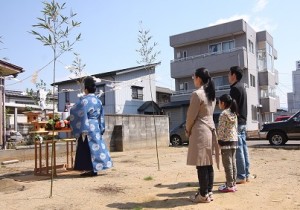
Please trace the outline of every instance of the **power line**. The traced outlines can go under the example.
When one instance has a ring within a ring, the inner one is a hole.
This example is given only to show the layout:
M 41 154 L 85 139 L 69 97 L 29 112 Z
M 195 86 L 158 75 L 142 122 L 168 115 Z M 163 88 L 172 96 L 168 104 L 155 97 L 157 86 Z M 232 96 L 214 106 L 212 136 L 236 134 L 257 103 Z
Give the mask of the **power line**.
M 30 76 L 25 77 L 25 78 L 20 80 L 17 82 L 10 84 L 5 85 L 7 86 L 11 86 L 16 84 L 21 83 L 26 80 L 33 77 L 34 76 L 43 70 L 50 65 L 53 61 L 61 56 L 65 51 L 64 50 L 62 51 L 54 58 L 41 68 L 39 70 L 35 71 L 35 74 Z

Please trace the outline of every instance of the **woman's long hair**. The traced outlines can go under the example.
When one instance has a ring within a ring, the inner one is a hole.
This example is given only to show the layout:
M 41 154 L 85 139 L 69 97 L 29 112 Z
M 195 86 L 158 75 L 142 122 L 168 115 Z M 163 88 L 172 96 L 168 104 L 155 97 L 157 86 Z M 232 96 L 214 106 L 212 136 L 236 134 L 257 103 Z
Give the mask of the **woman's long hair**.
M 195 70 L 195 76 L 200 77 L 204 84 L 204 90 L 207 97 L 210 101 L 214 101 L 215 99 L 215 86 L 213 81 L 210 75 L 208 70 L 205 68 L 200 68 Z
M 228 94 L 223 94 L 219 99 L 219 101 L 223 102 L 225 106 L 226 109 L 230 108 L 231 112 L 236 114 L 237 116 L 238 114 L 238 106 L 235 99 L 231 99 L 233 98 Z

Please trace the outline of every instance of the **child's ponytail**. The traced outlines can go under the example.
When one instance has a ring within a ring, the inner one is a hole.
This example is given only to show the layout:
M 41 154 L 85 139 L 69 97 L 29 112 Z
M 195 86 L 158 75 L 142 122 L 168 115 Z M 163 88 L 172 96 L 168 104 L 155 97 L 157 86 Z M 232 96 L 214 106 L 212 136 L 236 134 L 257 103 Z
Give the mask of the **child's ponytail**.
M 238 107 L 237 103 L 235 99 L 232 99 L 232 101 L 230 107 L 231 112 L 236 114 L 237 116 L 238 114 Z
M 236 114 L 237 116 L 238 114 L 238 107 L 237 103 L 235 99 L 231 99 L 233 98 L 228 94 L 226 94 L 222 95 L 219 99 L 220 102 L 221 100 L 224 104 L 226 109 L 230 108 L 231 112 Z

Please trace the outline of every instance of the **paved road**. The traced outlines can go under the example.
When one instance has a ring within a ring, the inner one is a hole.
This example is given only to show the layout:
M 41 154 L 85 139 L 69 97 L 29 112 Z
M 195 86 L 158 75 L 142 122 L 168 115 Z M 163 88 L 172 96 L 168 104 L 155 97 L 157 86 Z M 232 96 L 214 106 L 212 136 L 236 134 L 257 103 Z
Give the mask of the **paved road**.
M 247 140 L 247 143 L 248 147 L 257 148 L 269 148 L 286 149 L 299 149 L 300 151 L 300 140 L 290 140 L 284 145 L 280 146 L 276 146 L 270 145 L 269 141 L 267 140 Z M 185 147 L 186 147 L 189 145 L 187 144 L 182 145 Z
M 270 145 L 268 140 L 247 140 L 247 144 L 249 147 L 270 148 L 278 148 L 295 149 L 300 149 L 300 140 L 296 141 L 297 140 L 289 140 L 285 145 L 281 146 L 276 146 Z

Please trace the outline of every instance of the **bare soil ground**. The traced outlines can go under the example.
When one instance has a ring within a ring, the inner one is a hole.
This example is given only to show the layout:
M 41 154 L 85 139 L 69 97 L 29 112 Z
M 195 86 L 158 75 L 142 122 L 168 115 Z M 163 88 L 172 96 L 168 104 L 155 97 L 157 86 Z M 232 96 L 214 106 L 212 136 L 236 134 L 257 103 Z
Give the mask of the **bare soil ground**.
M 82 178 L 76 171 L 61 172 L 54 180 L 52 197 L 49 198 L 51 185 L 49 177 L 33 175 L 34 161 L 21 162 L 0 167 L 0 209 L 57 209 L 61 210 L 104 209 L 210 209 L 288 209 L 300 209 L 300 150 L 292 150 L 268 148 L 249 148 L 251 157 L 251 172 L 258 177 L 247 184 L 238 185 L 238 191 L 234 193 L 219 193 L 216 188 L 225 181 L 225 175 L 222 167 L 220 171 L 215 168 L 214 196 L 215 200 L 208 204 L 194 204 L 187 198 L 196 192 L 198 185 L 197 181 L 196 168 L 186 165 L 187 146 L 174 148 L 159 148 L 160 171 L 158 167 L 155 149 L 112 153 L 115 168 L 100 172 L 97 177 Z M 58 161 L 64 161 L 64 157 L 60 157 Z

